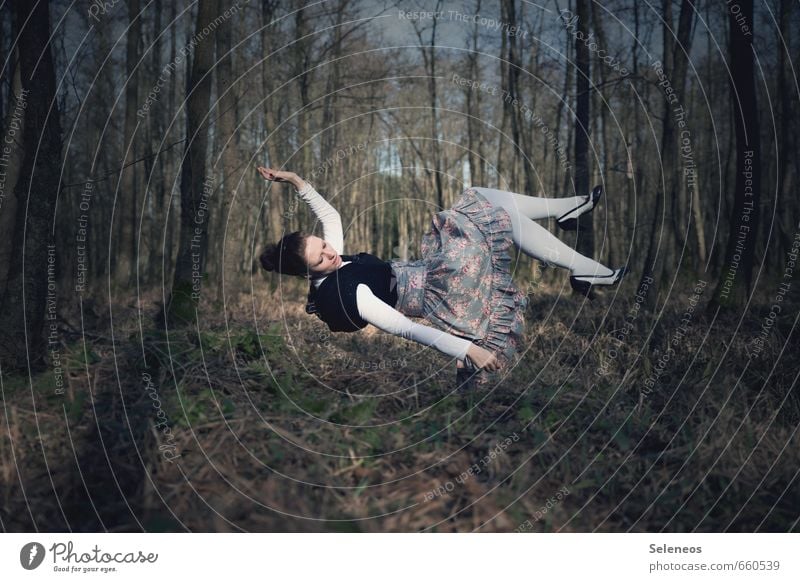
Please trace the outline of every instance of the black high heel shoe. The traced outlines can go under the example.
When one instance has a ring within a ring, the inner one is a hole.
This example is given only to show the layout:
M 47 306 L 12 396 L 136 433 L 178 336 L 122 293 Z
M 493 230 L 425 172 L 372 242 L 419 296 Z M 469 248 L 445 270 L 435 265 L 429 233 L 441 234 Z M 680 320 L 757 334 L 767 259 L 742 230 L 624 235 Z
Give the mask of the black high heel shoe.
M 570 284 L 573 290 L 585 296 L 590 299 L 594 299 L 594 295 L 592 291 L 592 286 L 607 285 L 612 285 L 617 284 L 628 271 L 626 266 L 613 271 L 610 275 L 602 276 L 570 276 Z
M 467 394 L 475 391 L 477 387 L 477 376 L 481 370 L 475 366 L 469 358 L 465 358 L 464 363 L 464 367 L 457 368 L 456 379 L 456 388 L 455 392 L 459 394 Z
M 572 231 L 577 229 L 578 223 L 578 217 L 587 212 L 593 210 L 601 196 L 603 191 L 602 185 L 596 185 L 592 191 L 586 202 L 583 203 L 559 217 L 557 221 L 558 226 L 564 230 Z M 589 209 L 583 208 L 590 204 Z

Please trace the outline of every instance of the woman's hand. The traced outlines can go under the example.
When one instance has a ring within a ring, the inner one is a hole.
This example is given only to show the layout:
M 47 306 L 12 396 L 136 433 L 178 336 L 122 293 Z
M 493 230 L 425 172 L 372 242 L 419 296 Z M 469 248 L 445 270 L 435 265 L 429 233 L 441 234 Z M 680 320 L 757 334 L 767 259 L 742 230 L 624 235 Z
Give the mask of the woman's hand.
M 304 188 L 306 184 L 296 173 L 287 171 L 276 170 L 260 166 L 256 169 L 264 179 L 277 182 L 288 182 L 292 184 L 298 192 Z
M 256 169 L 265 180 L 280 182 L 293 182 L 298 177 L 294 172 L 277 170 L 260 166 Z
M 467 356 L 476 367 L 485 369 L 488 371 L 496 371 L 500 369 L 500 365 L 495 355 L 491 352 L 473 343 L 467 351 Z

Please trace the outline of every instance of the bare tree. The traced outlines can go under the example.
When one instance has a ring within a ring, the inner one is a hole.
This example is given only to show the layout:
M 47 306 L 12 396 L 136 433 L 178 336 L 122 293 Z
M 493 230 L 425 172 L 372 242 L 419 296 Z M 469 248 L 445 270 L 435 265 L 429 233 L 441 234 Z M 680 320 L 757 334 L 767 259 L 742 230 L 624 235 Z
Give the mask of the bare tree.
M 420 54 L 422 55 L 424 68 L 427 78 L 428 97 L 430 108 L 430 117 L 429 121 L 431 153 L 433 160 L 433 170 L 428 170 L 426 165 L 426 172 L 432 176 L 435 188 L 437 204 L 442 209 L 445 204 L 442 177 L 441 152 L 441 145 L 439 139 L 439 119 L 436 76 L 437 66 L 436 44 L 438 17 L 433 17 L 432 22 L 429 41 L 426 43 L 423 38 L 423 29 L 415 19 L 413 23 L 415 32 L 419 41 Z M 437 0 L 436 5 L 433 11 L 437 14 L 441 12 L 442 0 Z
M 279 26 L 276 21 L 279 2 L 275 0 L 262 0 L 260 15 L 261 65 L 262 97 L 266 141 L 265 146 L 269 165 L 280 168 L 286 161 L 283 143 L 285 132 L 281 126 L 283 121 L 281 109 L 285 102 L 275 92 L 276 86 L 281 76 L 277 70 L 282 60 L 276 53 L 281 45 Z M 271 187 L 265 210 L 267 219 L 267 233 L 269 238 L 277 240 L 282 230 L 282 218 L 286 208 L 283 187 Z M 255 245 L 255 241 L 250 238 L 256 236 L 254 225 L 249 215 L 245 215 L 243 234 L 244 247 L 249 249 Z M 251 268 L 248 253 L 242 255 L 241 269 Z
M 791 203 L 797 198 L 792 193 L 796 176 L 791 170 L 792 157 L 797 157 L 792 141 L 794 134 L 792 125 L 796 118 L 792 113 L 793 96 L 786 69 L 792 64 L 788 52 L 792 44 L 792 35 L 791 16 L 796 4 L 790 0 L 780 0 L 779 26 L 776 30 L 776 41 L 778 53 L 778 86 L 777 94 L 780 101 L 780 115 L 778 160 L 777 189 L 779 201 L 784 211 L 780 212 L 779 224 L 780 230 L 777 248 L 779 256 L 788 251 L 792 246 L 791 233 L 797 221 L 792 212 L 797 207 Z
M 19 65 L 26 106 L 23 136 L 23 159 L 14 193 L 17 200 L 16 218 L 13 231 L 7 235 L 12 239 L 12 257 L 5 286 L 0 295 L 0 361 L 4 369 L 36 369 L 43 365 L 48 345 L 44 334 L 46 309 L 55 315 L 57 297 L 48 295 L 48 282 L 55 284 L 58 263 L 56 249 L 52 246 L 55 208 L 60 182 L 62 138 L 53 59 L 51 50 L 49 4 L 36 0 L 21 0 L 14 3 L 15 31 L 18 35 Z
M 736 16 L 731 10 L 729 14 L 730 38 L 729 56 L 732 63 L 730 92 L 733 105 L 736 136 L 736 154 L 737 166 L 733 208 L 730 220 L 730 228 L 723 270 L 709 308 L 739 306 L 745 303 L 752 288 L 752 270 L 758 231 L 761 165 L 759 128 L 754 71 L 754 63 L 752 43 L 753 36 L 744 30 Z M 754 27 L 753 16 L 753 0 L 743 0 L 740 4 L 743 21 Z
M 12 133 L 12 123 L 24 131 L 25 110 L 23 106 L 25 102 L 22 92 L 23 88 L 19 68 L 15 62 L 18 57 L 15 49 L 11 61 L 8 66 L 11 70 L 10 103 L 14 103 L 7 110 L 3 126 L 5 130 L 2 135 L 2 144 L 8 145 L 7 159 L 2 170 L 3 190 L 0 194 L 4 194 L 0 200 L 0 232 L 14 232 L 18 200 L 13 194 L 23 159 L 23 153 Z M 1 237 L 0 242 L 0 282 L 5 281 L 10 265 L 13 241 L 10 237 Z
M 519 79 L 522 68 L 520 60 L 518 41 L 518 34 L 509 34 L 505 45 L 507 51 L 504 58 L 504 66 L 507 70 L 506 77 L 506 88 L 508 99 L 503 100 L 505 106 L 508 110 L 508 115 L 511 125 L 515 148 L 514 154 L 523 171 L 524 177 L 524 191 L 532 195 L 535 188 L 532 162 L 530 161 L 533 154 L 530 139 L 530 135 L 524 119 L 523 97 L 521 93 Z M 519 24 L 515 0 L 502 0 L 502 18 L 515 31 Z
M 207 234 L 210 195 L 213 191 L 213 180 L 207 177 L 206 158 L 208 147 L 208 135 L 210 100 L 212 84 L 211 68 L 214 61 L 216 26 L 212 24 L 217 14 L 217 0 L 199 0 L 194 51 L 187 89 L 186 142 L 185 154 L 181 170 L 181 205 L 179 247 L 171 295 L 168 304 L 168 318 L 171 323 L 193 322 L 201 288 L 208 241 Z
M 586 195 L 589 191 L 590 166 L 589 147 L 591 88 L 591 68 L 588 48 L 583 39 L 588 38 L 590 13 L 588 0 L 576 0 L 577 29 L 581 34 L 575 34 L 576 99 L 575 118 L 574 151 L 574 189 L 576 195 Z M 591 257 L 594 252 L 594 243 L 592 221 L 592 214 L 586 214 L 579 219 L 577 249 L 581 254 Z
M 663 275 L 674 272 L 678 228 L 676 222 L 678 181 L 676 176 L 678 169 L 678 141 L 676 133 L 676 107 L 683 111 L 688 55 L 691 49 L 694 8 L 690 0 L 682 0 L 677 35 L 677 43 L 673 29 L 672 0 L 663 0 L 663 68 L 664 84 L 669 90 L 664 90 L 664 110 L 662 120 L 661 149 L 661 163 L 663 179 L 657 188 L 647 253 L 641 280 L 655 278 L 656 285 L 639 285 L 646 293 L 648 307 L 654 307 L 655 295 L 652 291 L 661 281 Z M 666 230 L 666 236 L 659 249 L 659 232 Z M 656 256 L 657 247 L 662 256 Z
M 481 92 L 466 88 L 466 100 L 468 150 L 471 185 L 485 185 L 486 181 L 485 168 L 485 160 L 483 153 L 481 118 Z M 480 76 L 478 38 L 479 27 L 477 20 L 473 25 L 470 50 L 467 58 L 469 78 L 479 83 Z M 477 0 L 475 10 L 476 15 L 480 13 L 481 5 L 481 0 Z
M 135 135 L 137 128 L 139 47 L 141 34 L 141 17 L 139 0 L 128 0 L 128 14 L 129 24 L 126 41 L 126 69 L 127 75 L 125 89 L 125 117 L 123 145 L 124 154 L 116 194 L 118 203 L 115 218 L 117 236 L 113 237 L 116 247 L 114 255 L 114 279 L 117 285 L 128 286 L 135 276 L 134 264 L 136 253 L 135 235 L 137 220 L 137 190 L 139 186 L 137 181 L 138 165 L 129 163 L 138 158 L 139 152 Z
M 217 91 L 216 118 L 218 119 L 216 129 L 217 146 L 220 152 L 222 182 L 215 185 L 214 215 L 210 217 L 209 236 L 215 257 L 221 258 L 226 247 L 232 250 L 240 246 L 242 242 L 237 229 L 225 229 L 232 208 L 243 209 L 249 205 L 241 203 L 245 193 L 237 191 L 240 178 L 243 170 L 238 150 L 238 137 L 236 133 L 238 102 L 238 89 L 235 84 L 233 56 L 233 47 L 234 19 L 230 18 L 222 22 L 216 33 L 217 51 L 216 81 Z M 217 299 L 222 297 L 224 278 L 221 274 L 226 264 L 221 260 L 209 263 L 209 273 L 217 282 Z M 236 216 L 238 222 L 242 217 Z

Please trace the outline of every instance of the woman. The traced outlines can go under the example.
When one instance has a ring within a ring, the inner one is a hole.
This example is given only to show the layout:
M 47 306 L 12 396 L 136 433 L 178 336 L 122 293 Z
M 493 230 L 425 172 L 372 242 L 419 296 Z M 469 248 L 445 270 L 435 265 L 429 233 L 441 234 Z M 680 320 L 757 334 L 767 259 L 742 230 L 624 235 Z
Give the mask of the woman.
M 490 381 L 488 373 L 509 367 L 521 346 L 527 297 L 516 288 L 510 274 L 510 258 L 506 251 L 512 240 L 522 252 L 542 261 L 569 269 L 573 288 L 589 296 L 592 286 L 616 284 L 626 269 L 613 270 L 577 253 L 532 220 L 554 216 L 563 229 L 575 229 L 578 216 L 595 208 L 603 190 L 598 186 L 590 195 L 559 199 L 536 198 L 504 191 L 478 187 L 465 189 L 453 208 L 434 214 L 431 230 L 423 236 L 420 260 L 385 262 L 370 254 L 344 255 L 343 230 L 339 213 L 308 183 L 294 173 L 259 167 L 258 171 L 265 180 L 290 183 L 322 223 L 323 238 L 295 231 L 264 250 L 259 259 L 264 269 L 308 278 L 311 282 L 306 312 L 316 314 L 334 331 L 355 331 L 371 324 L 387 332 L 431 346 L 458 360 L 459 380 L 468 375 L 477 385 Z M 422 317 L 437 327 L 414 323 L 407 317 Z

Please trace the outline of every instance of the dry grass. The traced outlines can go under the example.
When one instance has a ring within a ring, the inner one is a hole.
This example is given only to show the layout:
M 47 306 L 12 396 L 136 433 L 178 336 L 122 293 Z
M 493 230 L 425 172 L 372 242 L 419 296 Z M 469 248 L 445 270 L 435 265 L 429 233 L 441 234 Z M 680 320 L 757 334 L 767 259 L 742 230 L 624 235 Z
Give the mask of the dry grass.
M 56 395 L 51 373 L 27 379 L 3 377 L 4 414 L 0 423 L 0 515 L 4 531 L 512 531 L 521 526 L 530 531 L 798 531 L 800 399 L 795 381 L 798 367 L 793 310 L 785 307 L 761 357 L 748 359 L 748 348 L 769 308 L 756 306 L 744 317 L 695 315 L 649 395 L 642 392 L 674 337 L 691 291 L 674 293 L 655 329 L 652 317 L 640 315 L 622 343 L 614 340 L 634 304 L 632 288 L 589 305 L 543 286 L 530 298 L 528 351 L 510 374 L 488 392 L 465 394 L 454 392 L 455 365 L 441 355 L 375 331 L 327 336 L 323 323 L 303 313 L 298 289 L 242 298 L 239 305 L 203 305 L 200 328 L 161 333 L 146 323 L 142 338 L 133 305 L 114 309 L 114 336 L 100 314 L 92 337 L 66 335 L 62 350 L 69 364 L 67 393 Z M 143 378 L 148 373 L 172 434 L 166 436 Z M 171 461 L 161 453 L 168 444 L 180 457 Z M 509 442 L 486 461 L 495 446 Z

